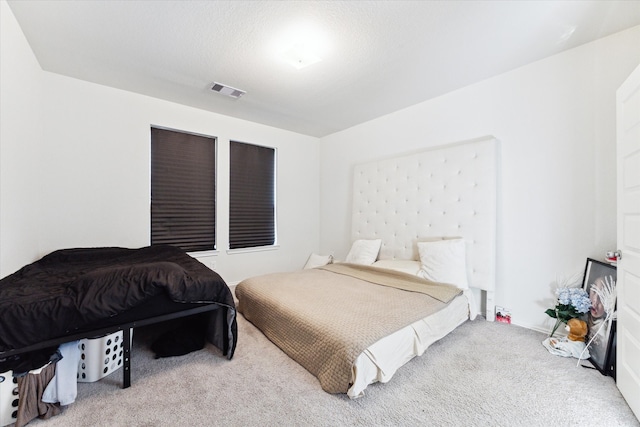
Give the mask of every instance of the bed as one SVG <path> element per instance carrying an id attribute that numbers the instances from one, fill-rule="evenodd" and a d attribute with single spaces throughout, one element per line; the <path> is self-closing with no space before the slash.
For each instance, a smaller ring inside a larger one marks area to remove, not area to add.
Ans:
<path id="1" fill-rule="evenodd" d="M 330 393 L 345 393 L 351 398 L 361 397 L 371 383 L 389 381 L 397 370 L 414 357 L 422 355 L 429 346 L 481 312 L 490 321 L 494 320 L 494 296 L 495 286 L 498 141 L 492 137 L 485 137 L 354 166 L 353 176 L 351 248 L 343 263 L 319 263 L 299 271 L 264 275 L 243 280 L 235 289 L 239 312 L 287 354 L 317 377 L 323 389 Z"/>
<path id="2" fill-rule="evenodd" d="M 201 314 L 206 325 L 206 338 L 228 358 L 232 358 L 237 341 L 236 307 L 230 289 L 220 276 L 178 248 L 165 245 L 158 245 L 138 249 L 116 248 L 76 248 L 56 251 L 0 280 L 0 360 L 5 369 L 20 364 L 33 353 L 56 347 L 60 344 L 86 338 L 99 337 L 119 331 L 123 332 L 124 355 L 123 388 L 130 386 L 130 332 L 132 328 L 173 319 Z"/>

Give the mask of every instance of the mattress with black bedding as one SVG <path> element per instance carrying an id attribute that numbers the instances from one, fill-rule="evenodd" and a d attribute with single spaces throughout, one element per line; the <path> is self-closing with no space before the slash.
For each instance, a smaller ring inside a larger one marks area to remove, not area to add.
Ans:
<path id="1" fill-rule="evenodd" d="M 217 347 L 230 359 L 233 355 L 237 341 L 236 309 L 230 289 L 219 275 L 176 247 L 158 245 L 137 249 L 115 248 L 77 248 L 56 251 L 0 280 L 0 353 L 21 349 L 51 339 L 58 339 L 85 331 L 193 308 L 204 305 L 216 305 L 208 314 L 206 339 Z"/>

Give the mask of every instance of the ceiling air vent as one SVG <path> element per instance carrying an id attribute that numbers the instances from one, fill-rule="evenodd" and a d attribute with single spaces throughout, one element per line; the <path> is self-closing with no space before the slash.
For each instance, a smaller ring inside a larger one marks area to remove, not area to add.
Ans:
<path id="1" fill-rule="evenodd" d="M 238 99 L 247 92 L 216 82 L 212 85 L 211 90 L 230 97 Z"/>

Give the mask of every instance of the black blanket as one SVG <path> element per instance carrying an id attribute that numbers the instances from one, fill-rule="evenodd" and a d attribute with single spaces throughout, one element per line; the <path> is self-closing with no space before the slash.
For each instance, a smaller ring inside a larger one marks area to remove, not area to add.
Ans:
<path id="1" fill-rule="evenodd" d="M 102 320 L 111 319 L 125 312 L 130 312 L 164 294 L 172 301 L 180 303 L 210 303 L 220 306 L 212 313 L 207 334 L 208 340 L 218 347 L 228 358 L 232 357 L 237 340 L 236 310 L 231 291 L 220 276 L 178 248 L 160 245 L 138 249 L 110 248 L 65 249 L 54 252 L 0 280 L 0 352 L 17 349 L 49 339 L 62 337 L 92 325 L 99 325 Z"/>

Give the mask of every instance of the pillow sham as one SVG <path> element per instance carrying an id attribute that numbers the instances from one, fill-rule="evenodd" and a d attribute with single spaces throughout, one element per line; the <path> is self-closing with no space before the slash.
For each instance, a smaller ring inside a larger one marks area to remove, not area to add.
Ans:
<path id="1" fill-rule="evenodd" d="M 329 264 L 333 262 L 333 255 L 321 255 L 312 253 L 309 257 L 303 269 L 309 269 L 323 266 Z"/>
<path id="2" fill-rule="evenodd" d="M 466 264 L 466 249 L 464 239 L 448 239 L 444 240 L 419 242 L 417 243 L 421 264 L 421 268 L 418 275 L 426 279 L 433 281 L 451 284 L 461 289 L 469 289 L 468 282 Z"/>
<path id="3" fill-rule="evenodd" d="M 370 240 L 360 239 L 354 242 L 345 260 L 346 263 L 369 265 L 373 264 L 376 260 L 381 246 L 381 239 L 374 239 Z"/>

